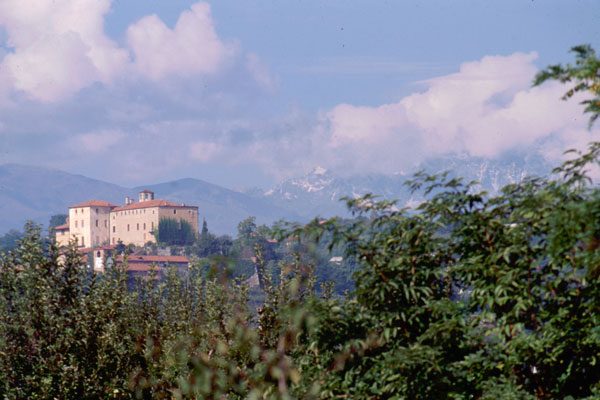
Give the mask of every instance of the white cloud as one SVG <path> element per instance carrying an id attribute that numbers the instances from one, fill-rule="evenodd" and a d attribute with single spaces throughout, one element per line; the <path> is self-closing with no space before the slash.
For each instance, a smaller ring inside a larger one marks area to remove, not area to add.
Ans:
<path id="1" fill-rule="evenodd" d="M 499 157 L 508 152 L 529 149 L 544 142 L 538 150 L 549 156 L 559 153 L 571 144 L 581 147 L 594 137 L 598 138 L 598 128 L 593 132 L 586 132 L 586 120 L 576 98 L 566 103 L 560 99 L 566 89 L 563 85 L 550 83 L 532 89 L 531 83 L 537 70 L 533 63 L 538 55 L 516 53 L 509 56 L 488 56 L 479 61 L 464 63 L 458 72 L 427 81 L 427 90 L 404 97 L 396 103 L 374 107 L 354 106 L 343 103 L 326 113 L 318 134 L 328 136 L 326 147 L 316 151 L 329 161 L 329 167 L 358 172 L 396 172 L 432 156 L 455 152 L 484 157 Z"/>
<path id="2" fill-rule="evenodd" d="M 223 43 L 216 34 L 210 13 L 210 5 L 201 2 L 193 5 L 190 10 L 182 12 L 173 30 L 169 29 L 156 15 L 147 16 L 130 26 L 127 31 L 127 41 L 135 58 L 134 67 L 136 71 L 152 79 L 156 80 L 170 74 L 174 74 L 186 77 L 196 74 L 206 74 L 215 73 L 225 60 L 233 55 L 234 51 L 232 47 Z"/>
<path id="3" fill-rule="evenodd" d="M 103 33 L 103 17 L 110 9 L 110 0 L 5 0 L 0 3 L 0 25 L 4 26 L 8 35 L 8 44 L 13 50 L 3 58 L 0 68 L 8 77 L 14 88 L 24 92 L 32 98 L 49 102 L 65 97 L 95 82 L 107 82 L 123 69 L 128 57 L 127 52 L 120 48 Z"/>
<path id="4" fill-rule="evenodd" d="M 103 130 L 103 131 L 88 133 L 77 136 L 72 139 L 71 144 L 72 150 L 88 153 L 96 154 L 103 153 L 112 148 L 124 138 L 125 134 L 121 131 Z"/>
<path id="5" fill-rule="evenodd" d="M 190 149 L 189 154 L 191 158 L 199 161 L 205 163 L 213 159 L 217 155 L 222 152 L 222 147 L 218 144 L 210 142 L 195 142 L 190 145 Z"/>
<path id="6" fill-rule="evenodd" d="M 279 80 L 273 77 L 267 68 L 262 62 L 260 58 L 256 54 L 250 53 L 246 55 L 246 65 L 249 71 L 259 85 L 260 85 L 266 90 L 270 92 L 274 92 L 278 88 L 279 84 Z"/>
<path id="7" fill-rule="evenodd" d="M 275 82 L 255 55 L 249 55 L 247 59 L 240 57 L 237 45 L 222 41 L 216 33 L 208 3 L 198 2 L 181 13 L 172 30 L 156 15 L 148 15 L 127 27 L 125 46 L 121 47 L 104 32 L 104 17 L 110 10 L 111 0 L 1 0 L 0 5 L 0 27 L 6 30 L 8 51 L 0 61 L 0 93 L 9 91 L 23 93 L 31 99 L 49 103 L 61 101 L 96 83 L 107 85 L 115 83 L 132 82 L 141 77 L 158 84 L 168 77 L 176 77 L 188 80 L 198 76 L 214 76 L 224 73 L 240 73 L 232 67 L 238 62 L 263 89 L 271 90 L 275 86 Z"/>

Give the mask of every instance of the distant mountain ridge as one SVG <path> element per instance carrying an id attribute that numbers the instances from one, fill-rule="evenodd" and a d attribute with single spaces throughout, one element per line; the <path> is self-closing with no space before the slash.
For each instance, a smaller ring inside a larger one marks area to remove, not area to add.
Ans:
<path id="1" fill-rule="evenodd" d="M 67 212 L 69 206 L 91 199 L 103 200 L 122 205 L 126 196 L 136 198 L 139 191 L 145 189 L 152 190 L 157 198 L 162 198 L 175 202 L 198 206 L 200 219 L 205 218 L 210 231 L 216 234 L 236 235 L 238 223 L 249 216 L 255 216 L 258 224 L 268 224 L 283 219 L 303 222 L 315 217 L 349 216 L 345 204 L 340 198 L 361 196 L 370 192 L 386 199 L 398 199 L 398 206 L 402 207 L 418 203 L 422 198 L 412 195 L 404 183 L 418 169 L 423 169 L 432 174 L 452 169 L 455 176 L 463 176 L 465 183 L 473 180 L 481 182 L 480 188 L 493 194 L 507 184 L 519 182 L 527 175 L 543 176 L 550 172 L 552 166 L 540 157 L 509 157 L 497 160 L 460 156 L 448 156 L 429 160 L 408 173 L 400 173 L 392 175 L 370 174 L 346 177 L 340 177 L 320 167 L 315 168 L 311 173 L 279 183 L 267 191 L 254 188 L 245 193 L 239 192 L 197 179 L 189 178 L 129 188 L 54 169 L 16 164 L 0 165 L 0 235 L 11 229 L 21 229 L 27 219 L 46 225 L 52 215 Z"/>
<path id="2" fill-rule="evenodd" d="M 304 176 L 287 180 L 264 192 L 262 196 L 268 198 L 275 204 L 283 208 L 293 209 L 304 218 L 311 218 L 315 216 L 330 217 L 336 215 L 348 215 L 345 203 L 339 200 L 344 197 L 357 197 L 370 193 L 389 200 L 397 200 L 400 207 L 409 206 L 422 199 L 418 194 L 412 195 L 405 183 L 420 169 L 432 174 L 450 171 L 453 176 L 462 177 L 465 183 L 476 181 L 480 182 L 477 188 L 496 194 L 505 185 L 522 181 L 527 175 L 546 176 L 551 172 L 552 165 L 540 157 L 507 157 L 503 159 L 491 160 L 482 158 L 461 156 L 449 156 L 431 159 L 417 166 L 409 173 L 399 173 L 391 175 L 377 174 L 368 174 L 346 177 L 338 177 L 323 168 L 318 167 Z"/>
<path id="3" fill-rule="evenodd" d="M 46 226 L 52 215 L 68 213 L 68 207 L 91 199 L 105 200 L 119 205 L 123 204 L 126 196 L 136 199 L 139 191 L 145 189 L 153 190 L 157 198 L 163 198 L 175 202 L 199 206 L 200 219 L 205 218 L 210 231 L 216 234 L 227 234 L 234 235 L 237 231 L 237 224 L 249 216 L 255 216 L 258 223 L 270 224 L 279 219 L 297 219 L 298 215 L 291 211 L 282 209 L 265 199 L 259 199 L 193 178 L 183 179 L 159 184 L 145 185 L 134 188 L 127 188 L 117 185 L 54 169 L 16 164 L 0 165 L 0 235 L 11 229 L 21 230 L 28 219 Z"/>

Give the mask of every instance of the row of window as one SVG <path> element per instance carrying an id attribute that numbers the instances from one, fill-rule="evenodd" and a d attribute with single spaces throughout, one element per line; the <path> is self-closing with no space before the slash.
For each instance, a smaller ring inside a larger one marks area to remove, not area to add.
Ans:
<path id="1" fill-rule="evenodd" d="M 144 214 L 146 213 L 146 209 L 143 209 L 139 210 L 135 210 L 119 211 L 115 213 L 113 213 L 113 220 L 115 219 L 115 215 L 133 215 Z M 152 214 L 155 214 L 155 210 L 152 210 Z"/>
<path id="2" fill-rule="evenodd" d="M 121 238 L 117 238 L 113 237 L 112 239 L 112 243 L 113 245 L 117 243 L 119 241 L 121 241 Z M 147 240 L 147 236 L 145 232 L 143 235 L 143 241 L 145 242 Z"/>
<path id="3" fill-rule="evenodd" d="M 136 225 L 137 231 L 141 230 L 140 229 L 140 225 L 138 222 Z M 151 230 L 155 229 L 154 228 L 154 222 L 151 222 Z M 130 230 L 130 224 L 127 224 L 127 232 L 131 231 Z M 112 232 L 115 233 L 116 233 L 116 226 L 113 226 Z M 146 230 L 146 223 L 143 223 L 143 230 Z"/>

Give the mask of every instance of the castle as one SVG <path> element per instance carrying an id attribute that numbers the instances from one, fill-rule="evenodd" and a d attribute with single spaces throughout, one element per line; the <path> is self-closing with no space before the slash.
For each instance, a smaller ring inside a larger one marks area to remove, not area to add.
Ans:
<path id="1" fill-rule="evenodd" d="M 125 244 L 131 244 L 142 246 L 149 242 L 156 242 L 154 231 L 161 219 L 169 219 L 188 222 L 196 234 L 198 234 L 198 207 L 172 203 L 161 199 L 154 199 L 154 193 L 148 190 L 144 190 L 139 193 L 139 201 L 126 197 L 124 207 L 101 200 L 91 200 L 69 207 L 69 215 L 66 224 L 59 226 L 55 228 L 57 243 L 61 246 L 67 246 L 71 240 L 75 240 L 79 248 L 91 247 L 110 246 L 116 245 L 120 241 Z"/>

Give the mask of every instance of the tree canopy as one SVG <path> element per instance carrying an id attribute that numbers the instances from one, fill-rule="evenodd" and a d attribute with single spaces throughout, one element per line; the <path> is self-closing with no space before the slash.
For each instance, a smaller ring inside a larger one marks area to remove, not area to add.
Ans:
<path id="1" fill-rule="evenodd" d="M 173 245 L 184 246 L 193 244 L 196 239 L 196 236 L 192 227 L 186 220 L 177 220 L 166 218 L 164 218 L 159 221 L 158 228 L 158 242 L 168 245 Z"/>

